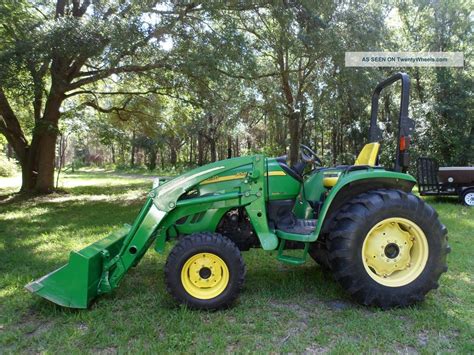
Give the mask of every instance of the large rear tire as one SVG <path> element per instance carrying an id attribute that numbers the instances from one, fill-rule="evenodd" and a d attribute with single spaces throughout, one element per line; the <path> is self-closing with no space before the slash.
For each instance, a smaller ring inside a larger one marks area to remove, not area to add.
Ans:
<path id="1" fill-rule="evenodd" d="M 309 254 L 314 261 L 318 264 L 326 271 L 331 269 L 329 261 L 329 253 L 327 249 L 326 241 L 326 237 L 320 237 L 317 241 L 311 244 L 309 250 Z"/>
<path id="2" fill-rule="evenodd" d="M 180 239 L 169 254 L 165 267 L 165 280 L 168 292 L 179 302 L 187 305 L 192 308 L 199 309 L 214 310 L 228 307 L 235 301 L 243 286 L 245 275 L 245 266 L 239 249 L 231 240 L 217 233 L 195 233 Z"/>
<path id="3" fill-rule="evenodd" d="M 367 192 L 356 197 L 344 206 L 336 217 L 335 226 L 331 231 L 328 238 L 329 259 L 335 279 L 359 302 L 365 305 L 373 305 L 385 308 L 409 305 L 422 300 L 429 291 L 438 287 L 438 280 L 443 272 L 447 272 L 446 255 L 450 251 L 447 241 L 447 229 L 440 222 L 434 209 L 412 194 L 397 190 L 381 190 Z"/>

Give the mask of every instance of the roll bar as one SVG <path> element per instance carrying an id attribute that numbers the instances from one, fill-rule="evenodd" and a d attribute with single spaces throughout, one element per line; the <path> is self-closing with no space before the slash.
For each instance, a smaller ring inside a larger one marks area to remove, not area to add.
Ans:
<path id="1" fill-rule="evenodd" d="M 399 72 L 378 84 L 372 96 L 371 115 L 369 138 L 370 142 L 379 142 L 382 136 L 381 131 L 377 125 L 377 121 L 379 101 L 380 94 L 383 89 L 400 80 L 401 80 L 402 89 L 399 114 L 397 148 L 394 171 L 405 172 L 409 165 L 409 155 L 408 150 L 414 128 L 414 122 L 408 115 L 410 80 L 408 74 Z"/>

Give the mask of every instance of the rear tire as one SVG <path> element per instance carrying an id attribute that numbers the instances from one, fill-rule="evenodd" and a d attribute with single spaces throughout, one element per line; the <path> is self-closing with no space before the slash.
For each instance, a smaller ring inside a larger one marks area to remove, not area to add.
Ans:
<path id="1" fill-rule="evenodd" d="M 325 240 L 327 238 L 322 238 L 321 242 L 319 239 L 315 242 L 310 245 L 309 252 L 308 252 L 311 257 L 316 263 L 320 265 L 322 269 L 326 270 L 330 270 L 331 269 L 329 259 L 329 254 Z"/>
<path id="2" fill-rule="evenodd" d="M 474 188 L 469 188 L 463 192 L 461 196 L 461 200 L 462 202 L 465 206 L 474 207 Z"/>
<path id="3" fill-rule="evenodd" d="M 335 278 L 350 295 L 363 305 L 374 305 L 385 309 L 398 306 L 406 306 L 422 300 L 429 291 L 438 287 L 438 280 L 442 273 L 447 271 L 446 256 L 450 250 L 447 244 L 447 229 L 440 222 L 434 209 L 412 194 L 397 190 L 384 190 L 380 189 L 361 194 L 350 201 L 344 206 L 336 217 L 334 227 L 329 234 L 328 243 L 329 259 Z"/>
<path id="4" fill-rule="evenodd" d="M 214 310 L 228 307 L 235 301 L 243 286 L 245 275 L 245 265 L 238 247 L 229 239 L 217 233 L 204 233 L 191 234 L 180 239 L 169 254 L 165 267 L 165 280 L 168 292 L 179 302 L 187 305 L 192 308 L 199 309 Z"/>

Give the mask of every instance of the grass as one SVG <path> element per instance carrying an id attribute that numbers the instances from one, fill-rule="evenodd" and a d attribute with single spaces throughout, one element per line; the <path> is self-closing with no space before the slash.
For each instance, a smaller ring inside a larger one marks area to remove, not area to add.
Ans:
<path id="1" fill-rule="evenodd" d="M 234 308 L 217 312 L 192 311 L 175 304 L 165 290 L 163 276 L 165 257 L 150 250 L 137 268 L 132 269 L 115 292 L 99 298 L 88 311 L 64 309 L 23 290 L 25 284 L 66 263 L 69 250 L 80 248 L 102 237 L 135 217 L 144 201 L 145 194 L 151 184 L 151 180 L 91 171 L 64 175 L 62 185 L 68 193 L 21 201 L 9 196 L 18 186 L 18 179 L 0 179 L 0 243 L 0 353 L 11 352 L 137 352 L 320 352 L 343 353 L 376 352 L 427 353 L 440 352 L 473 353 L 474 349 L 473 333 L 474 325 L 474 261 L 473 254 L 474 210 L 460 206 L 455 199 L 428 200 L 438 211 L 442 222 L 447 225 L 452 252 L 449 256 L 449 272 L 442 276 L 439 289 L 431 292 L 424 303 L 409 308 L 386 311 L 356 305 L 335 282 L 312 261 L 298 267 L 286 266 L 277 262 L 275 252 L 252 250 L 243 254 L 248 271 L 244 290 Z"/>

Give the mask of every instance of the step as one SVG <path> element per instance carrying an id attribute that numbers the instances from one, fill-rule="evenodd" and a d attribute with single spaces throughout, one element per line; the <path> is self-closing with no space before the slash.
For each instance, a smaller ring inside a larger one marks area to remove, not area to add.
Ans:
<path id="1" fill-rule="evenodd" d="M 309 244 L 307 241 L 305 244 L 305 246 L 302 252 L 304 252 L 303 253 L 302 257 L 298 257 L 294 256 L 286 255 L 283 254 L 286 241 L 284 239 L 280 239 L 280 244 L 278 250 L 277 260 L 278 260 L 285 263 L 293 265 L 300 265 L 305 263 L 307 254 L 308 254 Z"/>
<path id="2" fill-rule="evenodd" d="M 278 255 L 277 257 L 277 261 L 278 260 L 285 263 L 293 265 L 301 265 L 305 263 L 306 261 L 306 259 L 293 256 L 285 255 Z"/>

